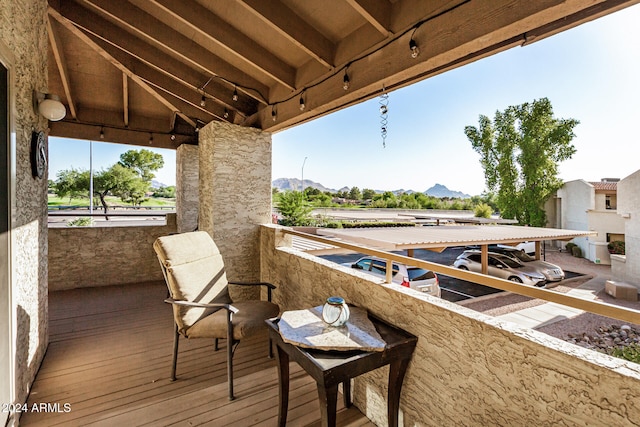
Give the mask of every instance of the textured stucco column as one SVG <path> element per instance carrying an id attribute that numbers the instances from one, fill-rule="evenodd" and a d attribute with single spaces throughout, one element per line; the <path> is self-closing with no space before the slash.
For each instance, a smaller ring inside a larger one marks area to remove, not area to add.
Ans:
<path id="1" fill-rule="evenodd" d="M 223 256 L 229 280 L 260 280 L 260 224 L 269 223 L 271 218 L 271 134 L 260 130 L 219 122 L 212 122 L 200 130 L 199 139 L 199 173 L 200 190 L 199 229 L 209 232 L 216 242 Z"/>
<path id="2" fill-rule="evenodd" d="M 199 195 L 199 151 L 198 146 L 187 144 L 183 144 L 177 148 L 176 155 L 176 208 L 177 230 L 180 233 L 196 230 L 198 225 Z"/>
<path id="3" fill-rule="evenodd" d="M 0 45 L 3 61 L 7 61 L 11 81 L 9 92 L 14 101 L 9 124 L 14 126 L 14 149 L 10 149 L 9 158 L 15 162 L 15 171 L 10 171 L 9 182 L 13 182 L 15 189 L 11 203 L 10 237 L 11 241 L 10 314 L 3 310 L 1 316 L 11 316 L 11 337 L 6 337 L 4 330 L 0 339 L 10 339 L 11 364 L 12 378 L 7 378 L 3 370 L 0 380 L 4 393 L 6 385 L 10 384 L 12 388 L 10 401 L 4 395 L 1 404 L 21 403 L 25 402 L 47 347 L 48 337 L 48 305 L 47 258 L 48 254 L 47 191 L 47 174 L 42 178 L 33 178 L 31 171 L 31 141 L 32 131 L 47 131 L 48 121 L 35 112 L 32 106 L 32 94 L 34 89 L 47 92 L 47 45 L 47 2 L 40 0 L 0 0 Z M 11 410 L 9 425 L 16 425 L 20 412 Z M 0 417 L 4 426 L 5 412 Z M 5 368 L 7 362 L 4 358 L 1 362 Z M 3 168 L 1 172 L 6 174 L 7 170 Z"/>

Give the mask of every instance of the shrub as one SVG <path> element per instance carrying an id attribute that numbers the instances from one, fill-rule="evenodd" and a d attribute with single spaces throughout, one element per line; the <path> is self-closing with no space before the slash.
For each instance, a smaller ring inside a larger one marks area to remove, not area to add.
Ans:
<path id="1" fill-rule="evenodd" d="M 296 191 L 288 191 L 283 193 L 278 193 L 278 198 L 277 207 L 283 217 L 280 223 L 286 226 L 304 226 L 313 224 L 311 214 L 312 208 L 305 199 L 304 201 L 301 193 Z"/>
<path id="2" fill-rule="evenodd" d="M 492 214 L 492 207 L 484 203 L 479 203 L 474 209 L 474 216 L 480 218 L 490 218 Z"/>
<path id="3" fill-rule="evenodd" d="M 68 226 L 77 226 L 81 227 L 86 226 L 92 226 L 93 224 L 93 219 L 90 217 L 80 217 L 67 223 Z"/>
<path id="4" fill-rule="evenodd" d="M 607 247 L 610 254 L 614 254 L 625 255 L 625 242 L 623 241 L 613 241 L 608 243 Z"/>
<path id="5" fill-rule="evenodd" d="M 571 252 L 574 257 L 582 258 L 582 251 L 580 247 L 576 245 L 575 245 L 571 248 Z"/>
<path id="6" fill-rule="evenodd" d="M 572 249 L 577 246 L 576 244 L 572 242 L 568 242 L 565 246 L 565 248 L 568 253 L 572 253 Z"/>
<path id="7" fill-rule="evenodd" d="M 343 228 L 360 228 L 383 227 L 415 227 L 416 224 L 408 222 L 354 222 L 348 223 L 350 222 L 343 222 Z"/>
<path id="8" fill-rule="evenodd" d="M 637 363 L 640 363 L 640 344 L 634 343 L 622 348 L 614 348 L 609 351 L 610 355 L 630 361 Z"/>
<path id="9" fill-rule="evenodd" d="M 343 228 L 341 222 L 334 221 L 330 221 L 323 224 L 320 224 L 320 226 L 327 228 L 332 228 L 334 229 L 339 228 Z"/>

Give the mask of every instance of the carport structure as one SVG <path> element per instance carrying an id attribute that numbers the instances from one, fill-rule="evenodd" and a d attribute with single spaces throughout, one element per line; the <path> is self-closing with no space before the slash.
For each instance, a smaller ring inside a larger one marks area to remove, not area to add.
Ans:
<path id="1" fill-rule="evenodd" d="M 535 258 L 540 260 L 541 252 L 541 242 L 545 240 L 557 240 L 568 241 L 574 238 L 596 235 L 594 231 L 587 231 L 503 225 L 464 225 L 459 226 L 394 227 L 390 228 L 342 229 L 318 229 L 318 234 L 389 251 L 407 250 L 407 255 L 413 257 L 413 249 L 424 249 L 441 252 L 448 247 L 478 245 L 481 249 L 482 273 L 487 275 L 488 269 L 488 245 L 493 244 L 515 245 L 524 242 L 535 242 Z M 387 272 L 390 277 L 391 271 L 388 267 Z"/>

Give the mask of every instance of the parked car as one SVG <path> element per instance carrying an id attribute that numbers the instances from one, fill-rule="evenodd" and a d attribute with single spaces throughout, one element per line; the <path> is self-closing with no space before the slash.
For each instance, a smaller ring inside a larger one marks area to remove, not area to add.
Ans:
<path id="1" fill-rule="evenodd" d="M 441 292 L 437 275 L 432 271 L 417 267 L 404 264 L 403 263 L 393 262 L 392 267 L 392 282 L 396 284 L 427 293 L 433 296 L 440 297 Z M 357 269 L 382 278 L 386 278 L 386 260 L 375 257 L 364 257 L 353 263 L 342 264 L 352 268 Z"/>
<path id="2" fill-rule="evenodd" d="M 531 241 L 529 241 L 518 244 L 515 248 L 523 251 L 526 253 L 531 255 L 535 254 L 536 249 L 535 248 L 535 242 Z"/>
<path id="3" fill-rule="evenodd" d="M 539 287 L 545 287 L 546 280 L 545 276 L 534 268 L 528 267 L 519 261 L 504 255 L 493 253 L 488 253 L 488 274 L 492 276 L 501 278 L 516 282 Z M 457 268 L 471 271 L 481 273 L 481 252 L 477 250 L 466 250 L 457 257 L 453 265 Z"/>
<path id="4" fill-rule="evenodd" d="M 502 245 L 495 245 L 497 246 L 489 245 L 489 252 L 502 254 L 518 260 L 526 265 L 526 266 L 533 267 L 545 276 L 547 282 L 561 281 L 565 278 L 565 274 L 560 266 L 540 260 L 537 260 L 533 257 L 529 255 L 523 250 L 514 247 Z"/>

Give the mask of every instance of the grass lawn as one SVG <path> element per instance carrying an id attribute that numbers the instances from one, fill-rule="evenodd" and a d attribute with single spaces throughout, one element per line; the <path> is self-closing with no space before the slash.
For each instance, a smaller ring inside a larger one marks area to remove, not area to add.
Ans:
<path id="1" fill-rule="evenodd" d="M 84 207 L 89 206 L 89 198 L 72 198 L 71 200 L 68 198 L 60 198 L 52 194 L 48 194 L 48 207 L 69 206 L 77 206 Z M 162 207 L 175 207 L 175 199 L 155 198 L 150 198 L 146 202 L 142 203 L 141 206 Z M 107 197 L 106 199 L 109 206 L 133 206 L 129 203 L 125 203 L 116 197 Z M 101 207 L 99 201 L 94 203 L 94 207 Z"/>

